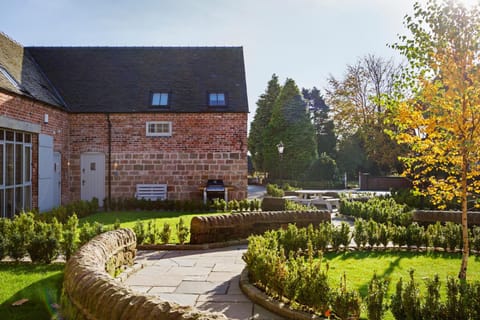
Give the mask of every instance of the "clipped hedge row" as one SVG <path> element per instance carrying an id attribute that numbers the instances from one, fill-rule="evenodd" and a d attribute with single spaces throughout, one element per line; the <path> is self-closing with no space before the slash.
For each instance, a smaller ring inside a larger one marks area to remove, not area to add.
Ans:
<path id="1" fill-rule="evenodd" d="M 81 245 L 85 243 L 95 236 L 108 230 L 104 226 L 99 223 L 91 224 L 87 223 L 80 227 L 76 214 L 71 215 L 64 223 L 59 222 L 54 216 L 49 223 L 37 219 L 33 213 L 22 213 L 17 215 L 12 219 L 4 218 L 0 218 L 0 260 L 7 256 L 16 260 L 22 259 L 28 255 L 33 262 L 40 262 L 49 263 L 55 259 L 59 255 L 63 255 L 68 259 L 77 249 Z"/>
<path id="2" fill-rule="evenodd" d="M 343 198 L 340 203 L 340 212 L 341 214 L 355 218 L 361 218 L 365 220 L 373 220 L 380 223 L 390 223 L 398 225 L 408 226 L 412 221 L 412 212 L 407 205 L 398 204 L 393 198 L 383 198 L 375 197 L 367 200 L 366 202 Z"/>

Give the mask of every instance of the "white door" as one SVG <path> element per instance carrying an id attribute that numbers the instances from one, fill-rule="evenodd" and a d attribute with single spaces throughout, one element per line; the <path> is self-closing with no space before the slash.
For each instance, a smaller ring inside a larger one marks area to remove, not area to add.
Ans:
<path id="1" fill-rule="evenodd" d="M 102 153 L 82 153 L 81 156 L 81 199 L 89 201 L 94 197 L 98 199 L 100 204 L 102 204 L 105 197 L 105 155 Z"/>
<path id="2" fill-rule="evenodd" d="M 39 211 L 42 212 L 50 210 L 54 207 L 54 199 L 52 195 L 54 191 L 53 178 L 54 174 L 53 155 L 53 137 L 48 135 L 39 134 L 39 157 L 38 162 L 39 166 L 38 175 L 38 201 Z"/>
<path id="3" fill-rule="evenodd" d="M 61 205 L 61 154 L 58 152 L 54 152 L 53 155 L 53 201 L 54 207 L 57 207 Z"/>

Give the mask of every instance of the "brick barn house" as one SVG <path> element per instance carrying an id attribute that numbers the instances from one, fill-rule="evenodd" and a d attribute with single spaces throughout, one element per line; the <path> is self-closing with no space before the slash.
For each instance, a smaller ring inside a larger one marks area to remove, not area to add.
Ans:
<path id="1" fill-rule="evenodd" d="M 247 120 L 248 108 L 243 51 L 241 47 L 24 47 L 0 32 L 0 216 L 11 216 L 16 212 L 33 208 L 44 211 L 73 200 L 98 198 L 100 202 L 109 195 L 113 198 L 134 196 L 137 184 L 168 184 L 168 199 L 202 199 L 199 189 L 209 179 L 221 179 L 234 190 L 228 193 L 230 198 L 243 199 L 247 192 Z"/>

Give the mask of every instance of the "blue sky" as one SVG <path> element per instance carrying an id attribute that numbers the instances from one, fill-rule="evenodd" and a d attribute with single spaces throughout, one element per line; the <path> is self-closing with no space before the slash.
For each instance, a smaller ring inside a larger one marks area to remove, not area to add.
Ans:
<path id="1" fill-rule="evenodd" d="M 412 10 L 414 0 L 128 0 L 0 0 L 1 11 L 0 30 L 25 46 L 226 46 L 243 46 L 245 58 L 250 111 L 250 121 L 253 117 L 258 97 L 265 89 L 268 81 L 273 73 L 277 74 L 283 82 L 286 77 L 293 78 L 301 88 L 317 86 L 323 93 L 328 75 L 341 77 L 347 64 L 353 64 L 358 58 L 368 54 L 375 54 L 382 57 L 400 59 L 386 44 L 396 42 L 398 34 L 406 34 L 403 25 L 403 16 Z M 463 0 L 470 3 L 475 0 Z"/>

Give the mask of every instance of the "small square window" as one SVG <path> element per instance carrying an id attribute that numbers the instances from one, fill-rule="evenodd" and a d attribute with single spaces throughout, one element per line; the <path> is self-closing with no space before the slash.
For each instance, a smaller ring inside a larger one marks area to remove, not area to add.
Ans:
<path id="1" fill-rule="evenodd" d="M 208 102 L 209 106 L 226 106 L 226 97 L 225 93 L 221 92 L 215 92 L 213 93 L 209 93 L 208 96 Z"/>
<path id="2" fill-rule="evenodd" d="M 151 98 L 151 106 L 168 106 L 169 104 L 169 95 L 170 94 L 162 92 L 164 93 L 154 92 L 156 93 L 152 93 Z"/>
<path id="3" fill-rule="evenodd" d="M 167 137 L 172 136 L 172 123 L 167 121 L 157 121 L 153 122 L 147 122 L 146 125 L 146 135 L 149 136 L 162 136 Z"/>

